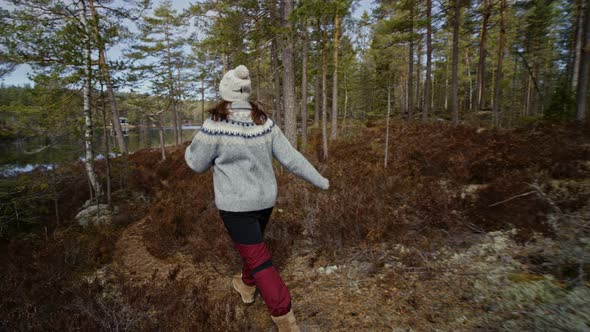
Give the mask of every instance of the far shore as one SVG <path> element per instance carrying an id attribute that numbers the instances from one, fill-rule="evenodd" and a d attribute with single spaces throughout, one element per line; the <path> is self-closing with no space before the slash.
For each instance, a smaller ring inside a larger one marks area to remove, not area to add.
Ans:
<path id="1" fill-rule="evenodd" d="M 160 127 L 152 125 L 148 126 L 138 125 L 123 125 L 120 127 L 129 129 L 144 128 L 153 128 L 157 129 Z M 202 125 L 200 124 L 182 124 L 182 126 L 183 128 L 188 127 L 199 127 Z M 165 128 L 173 128 L 173 126 L 171 125 L 166 125 L 162 127 Z M 109 125 L 105 127 L 111 129 L 112 127 L 113 126 Z"/>

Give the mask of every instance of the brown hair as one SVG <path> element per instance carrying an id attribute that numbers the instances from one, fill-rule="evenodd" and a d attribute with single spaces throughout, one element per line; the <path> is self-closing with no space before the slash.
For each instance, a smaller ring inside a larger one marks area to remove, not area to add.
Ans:
<path id="1" fill-rule="evenodd" d="M 226 120 L 229 113 L 229 106 L 231 102 L 223 100 L 215 105 L 207 111 L 211 114 L 212 120 L 217 121 Z M 257 125 L 261 125 L 265 123 L 268 118 L 268 116 L 263 110 L 258 103 L 253 102 L 249 102 L 252 108 L 251 115 L 253 122 Z"/>

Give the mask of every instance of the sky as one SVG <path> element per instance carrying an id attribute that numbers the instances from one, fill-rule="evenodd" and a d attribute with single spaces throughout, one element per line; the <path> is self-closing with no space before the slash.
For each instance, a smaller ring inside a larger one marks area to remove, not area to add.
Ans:
<path id="1" fill-rule="evenodd" d="M 6 85 L 19 85 L 32 84 L 32 82 L 27 76 L 32 73 L 32 69 L 29 65 L 23 64 L 25 65 L 20 65 L 12 72 L 4 77 L 0 78 L 0 82 Z M 358 18 L 361 16 L 364 11 L 370 12 L 374 5 L 373 1 L 369 0 L 362 0 L 358 1 L 355 1 L 356 5 L 353 13 L 353 17 Z M 192 1 L 186 0 L 175 0 L 171 2 L 176 10 L 181 11 L 189 6 Z M 111 60 L 115 59 L 121 55 L 121 50 L 115 47 L 108 51 L 108 56 Z M 0 7 L 5 8 L 7 7 L 7 2 L 0 0 Z"/>

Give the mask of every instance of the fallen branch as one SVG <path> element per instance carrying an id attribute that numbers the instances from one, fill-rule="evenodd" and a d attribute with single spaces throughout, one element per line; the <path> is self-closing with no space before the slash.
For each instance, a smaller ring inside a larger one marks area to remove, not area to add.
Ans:
<path id="1" fill-rule="evenodd" d="M 514 196 L 511 197 L 505 200 L 489 205 L 489 207 L 491 207 L 505 203 L 514 199 L 536 193 L 536 191 L 532 191 L 528 192 Z"/>
<path id="2" fill-rule="evenodd" d="M 529 184 L 529 186 L 534 189 L 537 194 L 549 204 L 554 211 L 554 212 L 560 216 L 564 215 L 563 214 L 561 210 L 549 196 L 545 193 L 543 191 L 536 183 Z"/>

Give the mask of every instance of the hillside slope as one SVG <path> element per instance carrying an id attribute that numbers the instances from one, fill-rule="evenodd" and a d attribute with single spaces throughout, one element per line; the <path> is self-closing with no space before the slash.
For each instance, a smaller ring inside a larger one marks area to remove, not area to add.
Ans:
<path id="1" fill-rule="evenodd" d="M 590 329 L 590 289 L 587 283 L 590 221 L 590 133 L 587 127 L 545 124 L 508 132 L 485 131 L 442 124 L 395 124 L 392 129 L 389 167 L 383 168 L 384 124 L 376 123 L 350 129 L 350 135 L 331 143 L 330 160 L 319 163 L 310 155 L 310 159 L 331 182 L 331 189 L 324 193 L 276 166 L 280 194 L 266 236 L 275 264 L 292 292 L 294 309 L 304 331 L 457 330 L 532 329 L 542 327 L 576 330 Z M 58 260 L 72 241 L 88 251 L 81 263 L 61 265 L 60 273 L 71 275 L 63 281 L 49 280 L 45 287 L 67 289 L 60 294 L 65 300 L 39 299 L 39 294 L 52 294 L 51 290 L 26 293 L 35 303 L 12 301 L 16 309 L 8 310 L 7 301 L 0 312 L 7 327 L 54 327 L 71 328 L 125 326 L 134 329 L 158 329 L 227 331 L 236 330 L 267 331 L 272 325 L 260 296 L 253 305 L 243 305 L 230 286 L 228 278 L 239 270 L 239 258 L 231 246 L 214 204 L 211 173 L 195 174 L 185 165 L 183 156 L 185 145 L 169 149 L 167 162 L 159 162 L 159 151 L 143 150 L 131 155 L 131 194 L 115 203 L 135 210 L 132 220 L 89 230 L 63 231 L 50 247 L 30 249 Z M 38 282 L 16 263 L 15 255 L 2 261 L 8 272 L 2 279 L 3 297 L 16 300 L 17 294 L 5 287 L 24 275 L 27 282 Z M 19 260 L 39 265 L 45 279 L 55 274 L 36 255 L 19 253 Z M 92 255 L 92 250 L 104 252 L 99 260 Z M 36 323 L 20 321 L 31 316 Z M 30 313 L 32 307 L 46 314 Z M 77 319 L 63 319 L 64 312 Z M 83 245 L 90 240 L 95 246 Z"/>

